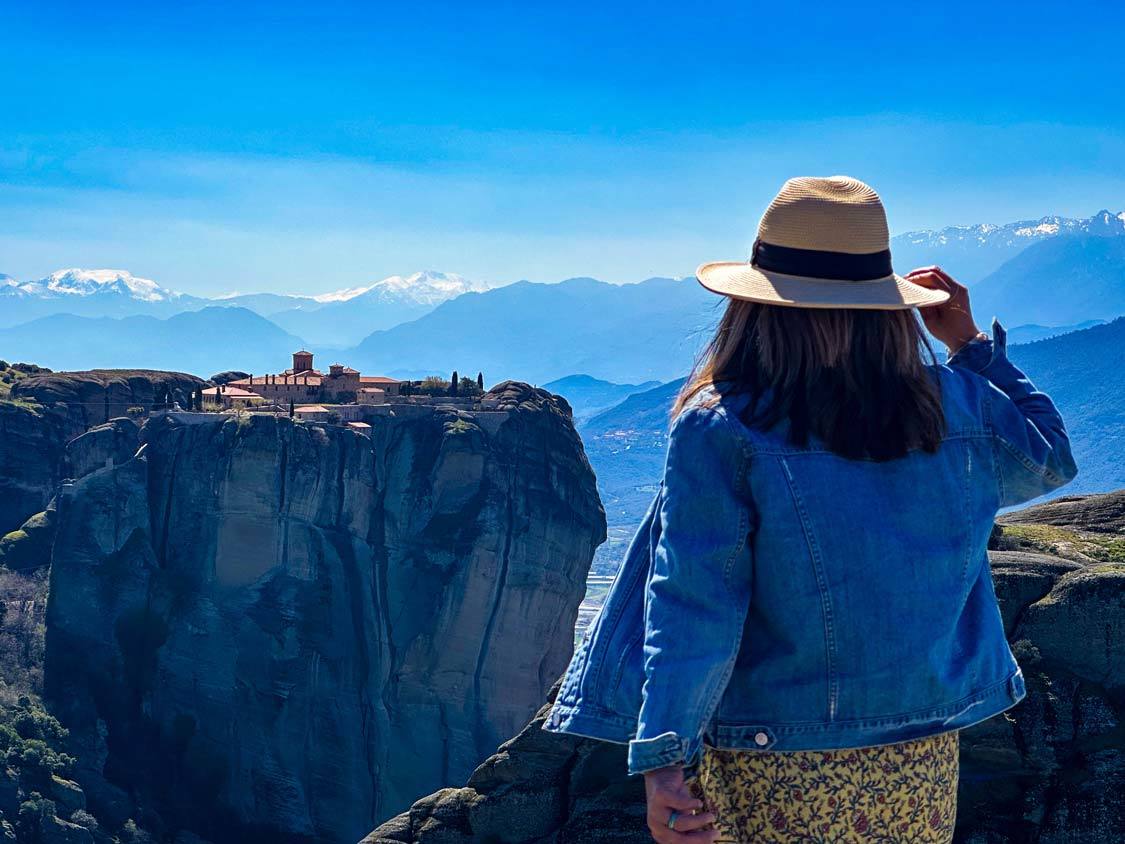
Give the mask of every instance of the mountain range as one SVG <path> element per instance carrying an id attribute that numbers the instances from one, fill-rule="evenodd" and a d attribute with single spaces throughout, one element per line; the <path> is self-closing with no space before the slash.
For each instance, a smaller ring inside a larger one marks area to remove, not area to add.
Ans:
<path id="1" fill-rule="evenodd" d="M 165 318 L 178 313 L 216 306 L 245 308 L 269 319 L 283 329 L 324 347 L 342 347 L 356 344 L 372 332 L 423 316 L 442 302 L 468 292 L 483 292 L 490 285 L 454 274 L 431 271 L 418 272 L 408 276 L 392 276 L 364 286 L 307 296 L 270 293 L 234 294 L 216 298 L 199 297 L 173 291 L 149 279 L 137 277 L 125 270 L 72 268 L 57 271 L 44 278 L 25 282 L 0 274 L 0 328 L 22 324 L 41 317 L 63 314 L 91 317 L 123 317 L 140 315 Z"/>
<path id="2" fill-rule="evenodd" d="M 1113 237 L 1125 235 L 1125 211 L 1118 213 L 1103 210 L 1088 218 L 1073 218 L 1050 216 L 1000 225 L 985 223 L 909 232 L 892 238 L 891 247 L 896 270 L 903 273 L 920 266 L 939 265 L 969 286 L 993 272 L 1028 247 L 1040 242 L 1068 236 L 1094 236 Z"/>
<path id="3" fill-rule="evenodd" d="M 1125 314 L 1125 238 L 1083 235 L 1045 240 L 1028 247 L 971 288 L 971 300 L 974 312 L 982 322 L 997 314 L 1006 325 L 1014 326 L 1025 323 L 1052 325 L 1075 323 L 1094 318 L 1108 319 Z"/>
<path id="4" fill-rule="evenodd" d="M 155 366 L 151 359 L 143 360 L 134 336 L 140 331 L 153 339 L 152 353 L 177 370 L 281 370 L 288 355 L 276 352 L 285 343 L 303 345 L 369 372 L 412 378 L 452 371 L 484 371 L 491 382 L 508 376 L 543 384 L 578 373 L 616 385 L 671 380 L 684 374 L 719 316 L 723 302 L 688 279 L 656 278 L 624 286 L 581 277 L 553 284 L 524 281 L 497 288 L 450 273 L 427 271 L 334 291 L 296 296 L 272 293 L 234 294 L 217 299 L 194 297 L 121 270 L 66 269 L 32 282 L 0 277 L 0 354 L 9 359 L 28 360 L 56 368 L 74 365 L 82 337 L 91 337 L 85 348 L 103 359 L 78 361 L 83 368 L 118 361 Z M 971 284 L 973 304 L 983 327 L 994 314 L 1019 338 L 1032 339 L 1125 315 L 1125 215 L 1104 211 L 1085 219 L 1051 217 L 1002 225 L 963 226 L 898 236 L 893 242 L 898 267 L 937 262 Z M 205 338 L 211 349 L 180 339 L 182 329 L 195 330 L 187 319 L 161 330 L 123 321 L 134 316 L 166 320 L 178 314 L 214 308 L 243 311 L 224 322 L 212 315 L 205 320 L 222 332 Z M 578 413 L 582 419 L 603 407 L 590 391 Z M 252 350 L 239 333 L 273 338 Z M 62 315 L 114 322 L 36 321 Z M 973 281 L 972 270 L 959 267 L 996 268 Z M 247 320 L 250 312 L 274 328 Z"/>
<path id="5" fill-rule="evenodd" d="M 71 314 L 56 314 L 0 330 L 0 355 L 12 359 L 50 361 L 50 368 L 58 370 L 116 369 L 142 368 L 192 372 L 207 375 L 232 368 L 229 364 L 234 361 L 245 371 L 259 373 L 280 371 L 288 366 L 291 353 L 303 345 L 302 340 L 289 334 L 275 324 L 245 308 L 207 307 L 197 311 L 186 311 L 164 319 L 142 314 L 120 318 L 79 316 Z"/>
<path id="6" fill-rule="evenodd" d="M 374 333 L 345 355 L 356 368 L 399 375 L 417 372 L 483 371 L 491 384 L 496 377 L 514 378 L 540 384 L 578 372 L 617 383 L 671 379 L 684 372 L 719 315 L 722 301 L 692 280 L 655 278 L 636 284 L 614 285 L 587 278 L 575 278 L 551 285 L 522 281 L 484 293 L 461 296 L 446 302 L 418 320 Z"/>
<path id="7" fill-rule="evenodd" d="M 582 374 L 569 376 L 541 385 L 553 394 L 563 396 L 571 406 L 575 421 L 582 421 L 618 404 L 631 395 L 652 389 L 660 385 L 659 381 L 647 381 L 640 384 L 619 384 Z"/>
<path id="8" fill-rule="evenodd" d="M 489 284 L 450 273 L 426 271 L 406 276 L 392 276 L 368 285 L 311 296 L 278 296 L 274 294 L 256 294 L 238 295 L 216 300 L 215 304 L 248 308 L 270 319 L 286 330 L 300 335 L 309 343 L 329 347 L 343 347 L 356 344 L 374 331 L 389 328 L 425 315 L 442 303 L 466 293 L 480 293 L 490 289 Z"/>

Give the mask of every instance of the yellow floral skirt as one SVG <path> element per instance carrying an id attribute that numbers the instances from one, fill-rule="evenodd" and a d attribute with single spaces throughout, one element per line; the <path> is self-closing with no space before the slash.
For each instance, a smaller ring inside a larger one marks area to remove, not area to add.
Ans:
<path id="1" fill-rule="evenodd" d="M 958 776 L 958 733 L 954 731 L 897 744 L 828 751 L 773 752 L 704 750 L 697 777 L 692 782 L 692 790 L 716 816 L 721 841 L 739 844 L 796 844 L 866 842 L 925 844 L 948 844 L 952 839 L 955 820 Z"/>

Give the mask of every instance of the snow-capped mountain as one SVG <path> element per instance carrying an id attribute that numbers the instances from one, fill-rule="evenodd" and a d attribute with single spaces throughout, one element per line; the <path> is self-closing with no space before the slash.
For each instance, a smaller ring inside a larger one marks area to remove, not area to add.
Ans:
<path id="1" fill-rule="evenodd" d="M 433 306 L 467 292 L 483 292 L 491 288 L 487 283 L 467 279 L 457 274 L 432 271 L 421 271 L 405 277 L 398 275 L 391 276 L 366 286 L 349 288 L 312 297 L 319 303 L 345 302 L 365 295 L 381 301 L 424 306 Z"/>
<path id="2" fill-rule="evenodd" d="M 150 279 L 137 277 L 124 270 L 71 268 L 54 272 L 42 279 L 20 283 L 8 276 L 1 278 L 0 294 L 45 298 L 101 296 L 119 296 L 145 302 L 168 302 L 182 298 L 183 294 L 165 288 Z"/>
<path id="3" fill-rule="evenodd" d="M 424 270 L 407 276 L 394 275 L 364 286 L 349 288 L 315 296 L 294 303 L 284 310 L 276 310 L 267 316 L 285 329 L 315 344 L 345 346 L 355 344 L 373 332 L 424 316 L 438 306 L 465 293 L 488 291 L 492 286 L 455 274 Z"/>
<path id="4" fill-rule="evenodd" d="M 1080 219 L 1052 215 L 1035 220 L 1026 220 L 1000 225 L 986 223 L 904 233 L 893 238 L 891 245 L 897 271 L 901 273 L 917 266 L 937 264 L 971 284 L 997 269 L 1002 264 L 1035 242 L 1063 235 L 1125 236 L 1125 212 L 1115 213 L 1103 210 L 1088 218 Z"/>

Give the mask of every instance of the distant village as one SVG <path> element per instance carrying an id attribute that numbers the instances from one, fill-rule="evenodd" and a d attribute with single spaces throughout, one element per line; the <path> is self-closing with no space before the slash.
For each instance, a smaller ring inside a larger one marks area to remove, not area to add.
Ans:
<path id="1" fill-rule="evenodd" d="M 370 431 L 372 418 L 387 414 L 393 406 L 447 404 L 488 409 L 489 400 L 483 399 L 484 385 L 482 372 L 473 378 L 452 373 L 449 381 L 433 376 L 420 381 L 400 380 L 384 376 L 369 376 L 340 363 L 331 364 L 326 373 L 314 367 L 314 353 L 302 350 L 293 353 L 291 367 L 279 373 L 258 375 L 227 372 L 233 377 L 215 386 L 196 391 L 187 410 L 201 411 L 284 415 L 304 421 L 337 424 L 365 433 Z"/>

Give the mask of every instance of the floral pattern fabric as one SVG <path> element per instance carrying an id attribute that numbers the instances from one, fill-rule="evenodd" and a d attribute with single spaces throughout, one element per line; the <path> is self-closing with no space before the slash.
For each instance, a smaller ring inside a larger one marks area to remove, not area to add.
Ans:
<path id="1" fill-rule="evenodd" d="M 959 771 L 957 730 L 903 743 L 829 751 L 761 752 L 705 748 L 692 790 L 716 816 L 722 844 L 849 844 L 853 842 L 879 842 L 883 844 L 947 844 L 952 841 L 956 812 L 956 796 Z"/>

